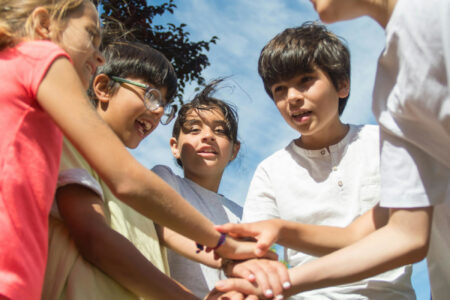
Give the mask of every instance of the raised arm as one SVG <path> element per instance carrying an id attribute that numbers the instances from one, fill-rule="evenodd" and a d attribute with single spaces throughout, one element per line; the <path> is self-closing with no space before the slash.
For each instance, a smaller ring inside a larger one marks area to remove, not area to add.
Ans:
<path id="1" fill-rule="evenodd" d="M 73 67 L 67 59 L 59 58 L 52 65 L 38 89 L 37 98 L 40 104 L 52 117 L 68 138 L 105 181 L 116 196 L 127 204 L 147 217 L 162 225 L 166 226 L 204 245 L 211 247 L 215 246 L 220 236 L 218 232 L 214 230 L 212 223 L 198 212 L 159 177 L 138 163 L 125 148 L 112 131 L 97 114 L 90 104 L 77 75 Z M 233 258 L 240 245 L 230 238 L 217 252 L 221 255 Z"/>

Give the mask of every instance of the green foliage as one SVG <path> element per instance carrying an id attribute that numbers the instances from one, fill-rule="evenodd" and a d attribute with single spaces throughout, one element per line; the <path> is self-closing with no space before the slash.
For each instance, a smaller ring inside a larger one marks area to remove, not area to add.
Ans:
<path id="1" fill-rule="evenodd" d="M 208 41 L 200 41 L 194 42 L 189 39 L 190 33 L 186 31 L 186 24 L 175 25 L 171 24 L 162 25 L 152 23 L 155 17 L 168 13 L 173 14 L 175 7 L 174 0 L 169 0 L 159 5 L 149 5 L 146 0 L 96 0 L 97 4 L 101 6 L 101 19 L 103 23 L 108 23 L 108 26 L 117 26 L 126 31 L 131 32 L 135 39 L 139 41 L 147 44 L 163 53 L 172 62 L 178 78 L 178 89 L 179 87 L 178 99 L 182 104 L 182 94 L 187 83 L 192 82 L 197 82 L 200 86 L 206 82 L 200 73 L 210 64 L 208 58 L 202 51 L 209 51 L 211 44 L 215 44 L 218 38 L 214 36 Z"/>

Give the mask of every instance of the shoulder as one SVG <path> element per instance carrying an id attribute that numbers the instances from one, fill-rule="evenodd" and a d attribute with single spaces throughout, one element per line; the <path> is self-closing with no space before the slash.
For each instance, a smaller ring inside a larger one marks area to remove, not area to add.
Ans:
<path id="1" fill-rule="evenodd" d="M 167 183 L 177 190 L 178 190 L 180 185 L 183 185 L 184 178 L 181 177 L 175 174 L 170 167 L 163 165 L 155 165 L 151 170 L 162 179 Z"/>
<path id="2" fill-rule="evenodd" d="M 368 124 L 370 125 L 350 125 L 351 129 L 356 134 L 354 134 L 356 139 L 364 141 L 374 141 L 378 142 L 380 134 L 379 133 L 379 127 L 378 125 L 374 125 Z"/>
<path id="3" fill-rule="evenodd" d="M 161 175 L 174 176 L 175 174 L 173 172 L 170 167 L 163 165 L 155 165 L 151 170 L 155 173 L 159 175 Z"/>
<path id="4" fill-rule="evenodd" d="M 29 41 L 23 42 L 17 45 L 17 49 L 19 50 L 19 53 L 24 54 L 32 58 L 38 59 L 39 58 L 47 58 L 50 56 L 64 56 L 70 59 L 69 55 L 59 46 L 51 41 L 39 40 L 35 40 L 33 41 Z"/>
<path id="5" fill-rule="evenodd" d="M 278 168 L 281 162 L 283 161 L 290 160 L 292 156 L 289 154 L 293 152 L 294 142 L 295 141 L 291 141 L 287 146 L 283 148 L 278 150 L 272 154 L 267 157 L 259 163 L 258 168 Z"/>

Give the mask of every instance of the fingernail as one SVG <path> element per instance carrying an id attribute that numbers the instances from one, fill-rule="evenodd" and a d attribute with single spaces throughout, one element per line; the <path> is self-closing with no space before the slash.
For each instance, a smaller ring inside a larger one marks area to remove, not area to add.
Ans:
<path id="1" fill-rule="evenodd" d="M 250 274 L 248 277 L 248 280 L 252 281 L 255 280 L 255 275 L 254 274 Z"/>
<path id="2" fill-rule="evenodd" d="M 291 286 L 290 282 L 284 282 L 282 285 L 284 289 L 289 289 Z"/>
<path id="3" fill-rule="evenodd" d="M 273 295 L 273 291 L 271 289 L 267 289 L 264 294 L 265 294 L 266 297 L 272 297 Z"/>
<path id="4" fill-rule="evenodd" d="M 225 285 L 223 281 L 219 281 L 215 283 L 215 287 L 217 288 L 221 288 L 225 286 Z"/>
<path id="5" fill-rule="evenodd" d="M 283 295 L 278 295 L 274 298 L 277 300 L 283 300 L 284 299 Z"/>

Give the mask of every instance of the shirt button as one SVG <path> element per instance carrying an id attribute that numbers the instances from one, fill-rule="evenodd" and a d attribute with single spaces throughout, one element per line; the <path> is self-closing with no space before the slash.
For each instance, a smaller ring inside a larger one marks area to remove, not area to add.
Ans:
<path id="1" fill-rule="evenodd" d="M 337 167 L 335 167 L 337 166 L 333 167 L 332 171 L 333 169 L 333 171 L 337 171 Z"/>
<path id="2" fill-rule="evenodd" d="M 338 184 L 341 188 L 343 186 L 343 182 L 342 181 L 338 181 Z"/>
<path id="3" fill-rule="evenodd" d="M 325 150 L 321 150 L 320 154 L 321 152 L 321 155 L 325 155 Z"/>

